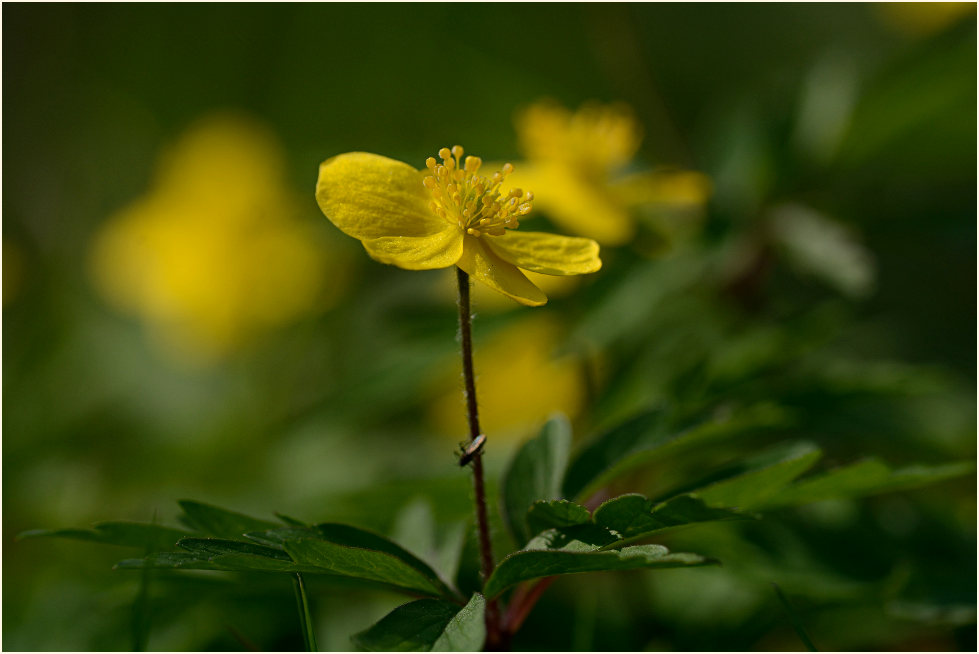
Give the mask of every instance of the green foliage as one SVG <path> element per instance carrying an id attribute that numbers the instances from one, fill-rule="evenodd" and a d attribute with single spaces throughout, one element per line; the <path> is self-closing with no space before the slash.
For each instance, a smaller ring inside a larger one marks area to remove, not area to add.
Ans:
<path id="1" fill-rule="evenodd" d="M 124 522 L 103 522 L 86 529 L 29 530 L 18 535 L 22 539 L 29 538 L 52 537 L 74 539 L 121 546 L 147 549 L 151 551 L 164 550 L 172 547 L 181 539 L 191 535 L 191 533 L 183 530 L 152 524 Z"/>
<path id="2" fill-rule="evenodd" d="M 367 630 L 353 636 L 354 644 L 366 651 L 477 651 L 481 649 L 485 634 L 484 617 L 485 601 L 481 595 L 475 593 L 467 605 L 461 608 L 456 604 L 442 600 L 426 599 L 417 600 L 398 607 Z"/>
<path id="3" fill-rule="evenodd" d="M 561 484 L 571 445 L 571 425 L 564 416 L 556 416 L 549 420 L 536 438 L 527 441 L 518 451 L 503 477 L 501 509 L 511 533 L 518 543 L 525 543 L 531 535 L 527 522 L 527 511 L 536 501 L 558 499 L 561 495 Z"/>
<path id="4" fill-rule="evenodd" d="M 485 585 L 484 592 L 488 598 L 494 598 L 508 588 L 523 581 L 558 575 L 592 572 L 683 567 L 708 565 L 714 562 L 699 555 L 687 553 L 670 553 L 668 549 L 660 545 L 641 545 L 628 547 L 615 551 L 600 551 L 597 547 L 590 551 L 526 550 L 516 552 L 503 559 Z"/>

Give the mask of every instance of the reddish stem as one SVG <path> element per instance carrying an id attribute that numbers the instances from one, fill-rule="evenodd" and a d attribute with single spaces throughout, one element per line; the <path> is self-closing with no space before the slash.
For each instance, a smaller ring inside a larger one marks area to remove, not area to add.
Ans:
<path id="1" fill-rule="evenodd" d="M 471 444 L 480 434 L 472 355 L 470 293 L 469 274 L 457 267 L 459 322 L 460 328 L 465 389 L 470 437 Z M 476 452 L 472 459 L 473 478 L 482 575 L 484 584 L 494 570 L 481 452 Z M 493 651 L 501 649 L 505 645 L 501 628 L 498 602 L 494 599 L 486 602 L 485 618 L 487 634 L 486 649 Z"/>

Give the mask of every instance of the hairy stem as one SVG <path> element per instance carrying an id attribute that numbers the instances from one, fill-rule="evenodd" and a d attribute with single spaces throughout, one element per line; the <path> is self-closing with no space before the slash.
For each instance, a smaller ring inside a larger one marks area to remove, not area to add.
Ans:
<path id="1" fill-rule="evenodd" d="M 470 293 L 469 274 L 457 267 L 459 322 L 461 339 L 463 366 L 470 443 L 476 440 L 480 432 L 472 357 Z M 492 573 L 494 567 L 490 536 L 482 460 L 482 453 L 477 451 L 472 458 L 476 515 L 479 539 L 481 569 L 484 583 Z M 485 611 L 487 635 L 486 649 L 497 650 L 504 646 L 500 621 L 499 607 L 496 600 L 488 600 Z"/>

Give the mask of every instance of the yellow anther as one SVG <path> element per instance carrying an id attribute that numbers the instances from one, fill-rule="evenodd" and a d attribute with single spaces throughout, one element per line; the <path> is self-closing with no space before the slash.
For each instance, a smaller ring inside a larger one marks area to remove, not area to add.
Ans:
<path id="1" fill-rule="evenodd" d="M 513 165 L 508 163 L 489 178 L 477 174 L 483 163 L 479 157 L 470 156 L 463 159 L 464 149 L 459 145 L 448 148 L 441 148 L 438 153 L 443 162 L 439 165 L 433 156 L 426 159 L 426 167 L 433 173 L 423 178 L 423 184 L 429 192 L 431 200 L 429 207 L 434 214 L 452 224 L 456 224 L 468 235 L 478 238 L 482 236 L 503 236 L 507 229 L 514 229 L 519 226 L 518 216 L 525 215 L 531 210 L 533 195 L 519 188 L 515 188 L 504 193 L 500 188 L 504 178 L 514 171 Z"/>

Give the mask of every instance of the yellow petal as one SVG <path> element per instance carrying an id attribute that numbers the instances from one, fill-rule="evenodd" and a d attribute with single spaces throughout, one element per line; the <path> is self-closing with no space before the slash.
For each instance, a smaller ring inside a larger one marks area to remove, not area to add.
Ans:
<path id="1" fill-rule="evenodd" d="M 665 205 L 679 207 L 699 207 L 706 203 L 712 191 L 711 181 L 706 175 L 693 171 L 651 171 L 631 175 L 618 181 L 611 186 L 613 192 L 626 206 L 637 206 L 645 204 Z"/>
<path id="2" fill-rule="evenodd" d="M 339 155 L 323 162 L 320 167 L 316 191 L 317 202 L 328 219 L 345 233 L 361 240 L 392 236 L 430 236 L 445 230 L 445 221 L 433 214 L 428 207 L 429 198 L 422 183 L 423 174 L 405 163 L 370 153 L 354 152 Z"/>
<path id="3" fill-rule="evenodd" d="M 471 276 L 493 289 L 529 306 L 542 306 L 548 301 L 546 295 L 530 281 L 516 266 L 503 260 L 483 244 L 479 238 L 466 236 L 462 255 L 456 264 Z"/>
<path id="4" fill-rule="evenodd" d="M 446 229 L 433 235 L 416 237 L 392 236 L 364 240 L 363 245 L 372 258 L 383 263 L 395 265 L 403 269 L 416 270 L 443 268 L 455 265 L 463 253 L 463 233 L 457 226 L 446 224 Z"/>
<path id="5" fill-rule="evenodd" d="M 598 244 L 593 240 L 585 238 L 563 236 L 538 232 L 509 231 L 502 236 L 487 238 L 487 244 L 500 258 L 525 270 L 550 275 L 572 275 L 589 273 L 598 271 L 601 267 Z"/>
<path id="6" fill-rule="evenodd" d="M 532 191 L 534 195 L 534 213 L 540 211 L 561 227 L 570 232 L 593 239 L 604 245 L 621 245 L 630 241 L 635 231 L 635 223 L 627 208 L 599 182 L 579 175 L 570 167 L 558 164 L 532 164 L 525 162 L 516 164 L 514 173 L 507 179 L 508 185 Z"/>

